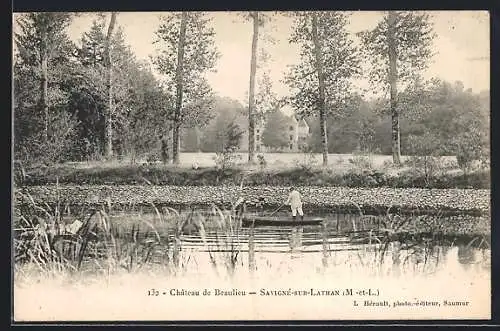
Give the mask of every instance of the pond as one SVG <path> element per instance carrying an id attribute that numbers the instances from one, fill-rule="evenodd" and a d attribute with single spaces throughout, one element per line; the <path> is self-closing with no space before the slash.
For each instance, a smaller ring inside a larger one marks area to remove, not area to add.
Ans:
<path id="1" fill-rule="evenodd" d="M 155 320 L 238 319 L 317 319 L 400 318 L 404 315 L 413 318 L 489 318 L 491 261 L 488 235 L 460 236 L 411 233 L 402 240 L 393 240 L 386 228 L 383 232 L 377 219 L 361 226 L 346 215 L 327 217 L 324 225 L 306 226 L 272 226 L 242 227 L 217 213 L 206 210 L 177 215 L 173 212 L 97 214 L 91 217 L 99 224 L 106 224 L 108 230 L 88 240 L 81 264 L 77 269 L 78 255 L 66 250 L 67 263 L 75 267 L 48 276 L 42 271 L 33 272 L 33 265 L 20 263 L 15 274 L 16 299 L 18 303 L 18 315 L 37 320 L 42 316 L 58 320 L 110 320 L 151 319 Z M 388 301 L 393 306 L 396 298 L 401 302 L 421 300 L 456 302 L 467 300 L 475 304 L 475 310 L 433 310 L 429 307 L 417 309 L 402 305 L 382 313 L 368 307 L 357 313 L 352 308 L 353 300 L 363 303 L 367 300 Z M 206 225 L 189 233 L 182 231 L 182 225 L 199 219 Z M 64 302 L 75 309 L 64 310 Z M 210 291 L 210 299 L 202 294 L 205 290 Z M 56 294 L 58 301 L 48 300 Z"/>
<path id="2" fill-rule="evenodd" d="M 479 258 L 490 245 L 489 235 L 482 233 L 458 233 L 443 231 L 443 223 L 447 227 L 463 218 L 457 215 L 444 218 L 422 216 L 365 216 L 354 214 L 316 215 L 324 221 L 317 225 L 244 226 L 241 219 L 226 211 L 215 210 L 199 210 L 177 214 L 165 209 L 156 213 L 131 212 L 97 213 L 87 219 L 87 235 L 81 233 L 77 235 L 68 234 L 60 235 L 55 247 L 72 266 L 78 264 L 78 269 L 96 268 L 96 261 L 107 260 L 111 257 L 127 270 L 156 266 L 166 267 L 170 272 L 197 273 L 206 266 L 224 273 L 246 272 L 266 266 L 289 266 L 304 263 L 300 269 L 319 269 L 342 264 L 357 272 L 361 265 L 366 269 L 364 273 L 380 272 L 381 268 L 393 263 L 397 263 L 397 269 L 409 268 L 414 271 L 430 272 L 440 266 L 449 248 L 458 248 L 457 258 L 460 263 L 466 265 L 486 262 Z M 277 213 L 277 218 L 282 220 L 291 219 L 289 215 Z M 66 222 L 70 222 L 75 217 L 66 217 Z M 476 217 L 478 222 L 487 220 Z"/>

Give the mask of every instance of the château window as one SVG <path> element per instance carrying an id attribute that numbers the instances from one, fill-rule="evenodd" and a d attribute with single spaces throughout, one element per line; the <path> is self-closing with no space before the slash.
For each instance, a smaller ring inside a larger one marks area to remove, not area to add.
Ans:
<path id="1" fill-rule="evenodd" d="M 256 135 L 256 140 L 259 141 L 260 137 L 260 135 Z"/>
<path id="2" fill-rule="evenodd" d="M 291 142 L 293 139 L 293 135 L 290 135 L 289 138 Z"/>
<path id="3" fill-rule="evenodd" d="M 289 146 L 290 150 L 292 150 L 293 149 L 293 145 L 291 143 Z"/>
<path id="4" fill-rule="evenodd" d="M 293 129 L 293 126 L 290 126 L 289 130 L 292 131 L 293 131 L 294 127 Z"/>

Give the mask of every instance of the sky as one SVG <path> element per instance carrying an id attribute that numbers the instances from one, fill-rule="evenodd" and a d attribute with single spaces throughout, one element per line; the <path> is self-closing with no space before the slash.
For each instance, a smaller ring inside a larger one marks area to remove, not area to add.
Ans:
<path id="1" fill-rule="evenodd" d="M 435 54 L 427 72 L 423 75 L 427 78 L 436 77 L 452 82 L 459 80 L 464 83 L 465 88 L 471 88 L 475 93 L 489 88 L 490 55 L 489 15 L 487 11 L 436 11 L 430 13 L 436 35 L 433 49 Z M 221 55 L 216 67 L 216 72 L 207 74 L 207 79 L 216 93 L 246 103 L 249 80 L 252 31 L 252 23 L 243 21 L 235 12 L 211 12 L 212 22 L 216 34 L 215 43 Z M 271 58 L 267 65 L 275 93 L 279 96 L 288 96 L 288 88 L 281 82 L 288 65 L 297 64 L 299 59 L 298 48 L 287 41 L 291 31 L 291 19 L 275 14 L 273 24 L 266 27 L 262 34 L 271 35 L 276 41 L 274 45 L 262 40 L 261 45 L 265 47 Z M 117 17 L 117 23 L 124 31 L 125 39 L 138 59 L 145 60 L 155 53 L 156 45 L 152 45 L 155 38 L 155 32 L 159 25 L 160 12 L 120 12 Z M 353 38 L 357 43 L 356 32 L 373 28 L 381 18 L 382 13 L 378 12 L 357 11 L 352 13 L 347 30 L 353 34 Z M 73 41 L 78 41 L 82 33 L 89 30 L 95 14 L 89 13 L 75 18 L 68 30 L 68 34 Z M 366 80 L 356 82 L 360 88 L 370 88 Z"/>

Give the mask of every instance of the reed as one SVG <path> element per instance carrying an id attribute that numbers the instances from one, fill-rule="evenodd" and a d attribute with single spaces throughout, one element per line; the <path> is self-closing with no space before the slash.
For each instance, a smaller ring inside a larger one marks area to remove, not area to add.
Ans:
<path id="1" fill-rule="evenodd" d="M 160 254 L 160 262 L 171 271 L 179 266 L 180 256 L 179 236 L 183 227 L 190 219 L 170 208 L 160 209 L 153 205 L 157 218 L 154 223 L 139 213 L 139 221 L 131 224 L 112 218 L 113 208 L 110 200 L 99 205 L 90 207 L 76 215 L 71 214 L 69 205 L 63 207 L 59 196 L 54 208 L 43 202 L 38 202 L 21 188 L 19 193 L 23 200 L 21 205 L 14 205 L 13 225 L 14 261 L 17 266 L 32 264 L 41 272 L 46 274 L 66 271 L 77 272 L 91 272 L 109 275 L 120 270 L 132 272 L 149 267 Z M 82 224 L 75 232 L 68 232 L 68 224 L 77 220 Z M 170 239 L 168 228 L 173 228 L 174 240 Z M 190 261 L 190 257 L 186 259 L 180 264 L 183 266 Z"/>

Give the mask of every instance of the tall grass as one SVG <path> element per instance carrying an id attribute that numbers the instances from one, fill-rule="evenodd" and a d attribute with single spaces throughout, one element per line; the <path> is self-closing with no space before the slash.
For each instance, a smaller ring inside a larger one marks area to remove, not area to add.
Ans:
<path id="1" fill-rule="evenodd" d="M 158 214 L 158 221 L 154 224 L 140 217 L 140 223 L 128 224 L 121 224 L 110 217 L 112 207 L 110 202 L 89 208 L 79 215 L 72 215 L 69 211 L 69 206 L 63 207 L 67 212 L 64 216 L 59 202 L 52 207 L 45 203 L 36 202 L 28 193 L 20 192 L 24 203 L 15 206 L 14 215 L 14 254 L 16 263 L 30 263 L 36 265 L 40 271 L 49 272 L 54 268 L 58 271 L 66 270 L 77 271 L 92 266 L 94 271 L 109 274 L 115 271 L 122 269 L 132 272 L 148 264 L 159 250 L 166 266 L 171 259 L 176 260 L 176 254 L 172 250 L 176 243 L 171 243 L 168 235 L 161 235 L 157 228 L 171 223 L 178 226 L 184 222 L 179 215 L 173 215 L 169 209 L 167 214 L 162 213 L 155 207 Z M 75 233 L 68 232 L 67 223 L 71 223 L 78 218 L 82 219 L 81 226 Z"/>
<path id="2" fill-rule="evenodd" d="M 387 208 L 385 214 L 377 216 L 369 215 L 364 215 L 361 207 L 356 205 L 358 212 L 357 220 L 351 218 L 352 224 L 351 229 L 346 231 L 353 241 L 364 244 L 362 249 L 358 251 L 357 256 L 360 263 L 371 270 L 376 270 L 379 274 L 390 259 L 393 274 L 398 275 L 402 269 L 412 267 L 416 272 L 416 268 L 431 269 L 436 268 L 440 261 L 442 247 L 455 247 L 457 239 L 461 241 L 458 245 L 466 250 L 474 247 L 478 249 L 489 249 L 489 240 L 482 234 L 461 237 L 457 234 L 447 233 L 447 229 L 450 228 L 450 218 L 439 212 L 435 215 L 422 215 L 417 208 L 412 214 L 402 215 L 392 212 L 394 207 Z M 432 261 L 435 265 L 430 265 Z"/>
<path id="3" fill-rule="evenodd" d="M 69 204 L 62 206 L 60 196 L 53 206 L 36 200 L 28 193 L 21 190 L 19 194 L 21 198 L 20 203 L 15 205 L 14 222 L 14 256 L 17 265 L 33 264 L 40 273 L 52 273 L 88 271 L 108 275 L 121 270 L 133 272 L 153 266 L 160 266 L 170 273 L 177 273 L 186 269 L 191 260 L 191 256 L 183 254 L 181 242 L 182 236 L 194 231 L 204 242 L 214 266 L 222 266 L 232 275 L 239 261 L 240 251 L 239 235 L 241 230 L 241 215 L 236 215 L 236 210 L 223 210 L 214 205 L 209 216 L 192 209 L 190 213 L 182 214 L 173 208 L 165 207 L 159 208 L 151 202 L 156 218 L 152 219 L 139 212 L 137 223 L 117 218 L 110 200 L 72 215 Z M 215 228 L 216 237 L 215 246 L 208 244 L 205 228 L 207 224 Z M 81 225 L 75 233 L 68 232 L 68 224 L 81 219 Z"/>

